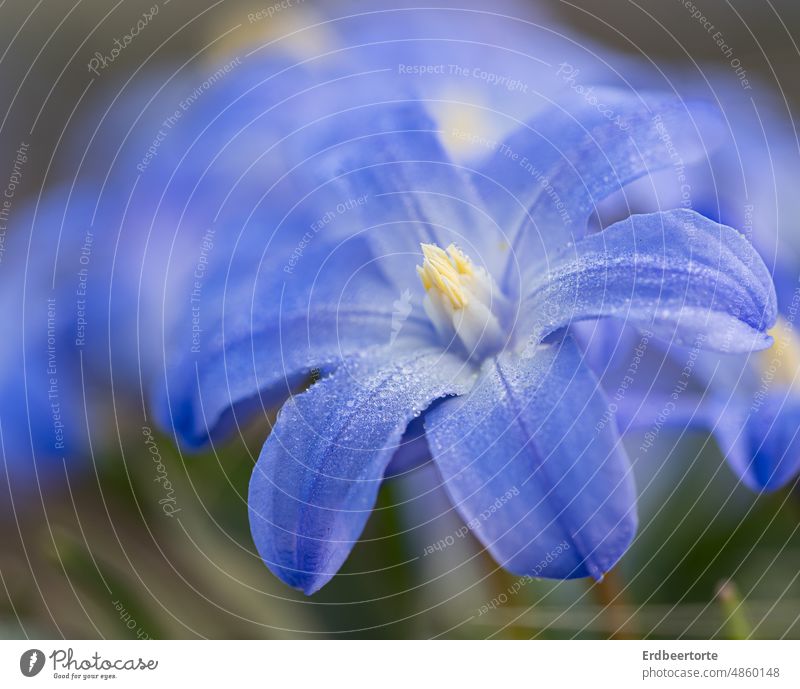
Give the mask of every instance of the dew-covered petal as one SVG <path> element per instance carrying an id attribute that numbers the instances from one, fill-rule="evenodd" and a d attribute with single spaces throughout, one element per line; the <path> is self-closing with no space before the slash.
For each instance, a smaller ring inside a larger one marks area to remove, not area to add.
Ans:
<path id="1" fill-rule="evenodd" d="M 631 470 L 613 424 L 595 428 L 609 407 L 597 381 L 583 362 L 577 346 L 569 338 L 558 343 L 532 348 L 521 357 L 507 353 L 501 355 L 478 381 L 469 395 L 445 401 L 426 415 L 425 424 L 431 450 L 452 500 L 468 526 L 499 564 L 513 573 L 550 578 L 600 577 L 616 563 L 631 543 L 636 530 L 635 491 Z"/>
<path id="2" fill-rule="evenodd" d="M 684 165 L 707 155 L 717 142 L 718 111 L 705 103 L 689 102 L 663 95 L 631 94 L 610 89 L 593 89 L 593 98 L 582 98 L 566 107 L 552 107 L 520 128 L 507 139 L 481 171 L 480 186 L 493 218 L 509 230 L 510 238 L 506 281 L 513 287 L 515 273 L 525 276 L 530 261 L 585 234 L 588 221 L 597 204 L 629 183 L 654 171 L 679 164 Z"/>
<path id="3" fill-rule="evenodd" d="M 466 392 L 474 378 L 461 359 L 431 348 L 400 357 L 387 351 L 381 356 L 350 361 L 333 375 L 286 402 L 263 449 L 251 479 L 249 498 L 251 529 L 259 553 L 273 573 L 288 584 L 311 594 L 318 590 L 339 570 L 361 533 L 373 507 L 385 471 L 409 423 L 439 397 Z"/>
<path id="4" fill-rule="evenodd" d="M 760 258 L 744 237 L 733 229 L 716 223 L 687 209 L 634 216 L 582 240 L 561 253 L 546 266 L 540 266 L 539 274 L 530 286 L 523 308 L 522 328 L 538 340 L 557 329 L 583 319 L 613 316 L 676 343 L 728 352 L 744 352 L 768 347 L 773 340 L 765 333 L 776 321 L 776 298 L 770 275 Z"/>

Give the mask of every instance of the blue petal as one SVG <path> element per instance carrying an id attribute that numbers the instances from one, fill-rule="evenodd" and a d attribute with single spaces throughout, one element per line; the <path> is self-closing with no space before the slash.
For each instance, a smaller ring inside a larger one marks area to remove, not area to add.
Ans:
<path id="1" fill-rule="evenodd" d="M 694 395 L 683 395 L 679 405 L 672 403 L 672 394 L 661 387 L 652 387 L 645 400 L 633 394 L 618 406 L 617 421 L 622 429 L 652 429 L 656 417 L 661 427 L 681 430 L 691 428 L 712 434 L 731 468 L 747 487 L 756 492 L 777 490 L 786 485 L 800 473 L 800 403 L 792 389 L 777 389 L 771 392 L 759 403 L 741 389 L 722 396 L 713 379 L 707 395 L 701 398 Z M 735 369 L 736 365 L 731 361 L 726 364 Z"/>
<path id="2" fill-rule="evenodd" d="M 776 341 L 772 348 L 745 356 L 687 349 L 652 339 L 651 334 L 622 325 L 622 321 L 609 320 L 582 323 L 569 328 L 585 349 L 585 358 L 613 398 L 618 426 L 623 435 L 630 429 L 653 431 L 655 426 L 683 431 L 689 429 L 713 436 L 732 469 L 745 485 L 757 492 L 775 490 L 787 484 L 800 472 L 800 434 L 796 434 L 800 421 L 800 399 L 791 385 L 793 336 L 790 323 L 782 322 L 773 331 Z"/>
<path id="3" fill-rule="evenodd" d="M 735 399 L 726 405 L 716 404 L 717 412 L 709 421 L 720 448 L 731 467 L 747 486 L 755 491 L 774 491 L 784 486 L 800 473 L 800 402 L 793 390 L 773 390 L 759 407 L 741 405 L 741 399 Z"/>
<path id="4" fill-rule="evenodd" d="M 686 102 L 665 96 L 634 96 L 610 89 L 598 89 L 593 93 L 602 108 L 583 99 L 576 107 L 549 109 L 513 134 L 481 171 L 481 187 L 496 221 L 511 233 L 509 268 L 525 273 L 529 260 L 585 235 L 588 220 L 598 203 L 634 180 L 660 169 L 704 157 L 717 141 L 716 130 L 720 118 L 716 110 L 704 104 Z M 512 285 L 514 280 L 507 276 L 507 284 Z"/>
<path id="5" fill-rule="evenodd" d="M 525 313 L 524 332 L 539 338 L 574 321 L 611 315 L 678 344 L 701 344 L 705 348 L 728 352 L 744 352 L 768 347 L 773 339 L 764 332 L 775 323 L 777 311 L 775 293 L 770 276 L 763 262 L 745 238 L 733 229 L 713 222 L 691 211 L 679 210 L 632 217 L 578 242 L 570 249 L 562 252 L 546 266 L 540 266 L 540 277 L 534 281 L 523 307 Z"/>
<path id="6" fill-rule="evenodd" d="M 443 475 L 445 486 L 463 519 L 500 565 L 517 574 L 549 578 L 600 577 L 616 563 L 630 545 L 636 531 L 635 490 L 631 469 L 613 424 L 596 431 L 595 426 L 607 411 L 607 402 L 597 382 L 584 364 L 575 343 L 569 338 L 557 344 L 541 346 L 521 358 L 503 353 L 468 396 L 447 400 L 426 415 L 426 429 L 433 456 Z"/>
<path id="7" fill-rule="evenodd" d="M 251 529 L 258 550 L 268 567 L 285 582 L 310 594 L 326 584 L 342 565 L 362 531 L 374 505 L 382 478 L 409 422 L 438 397 L 465 392 L 472 380 L 462 361 L 435 348 L 402 357 L 383 356 L 352 361 L 343 369 L 287 402 L 265 444 L 251 479 L 249 498 Z"/>
<path id="8" fill-rule="evenodd" d="M 331 150 L 321 168 L 322 175 L 352 197 L 367 196 L 377 202 L 366 205 L 357 219 L 383 269 L 399 287 L 407 285 L 420 258 L 420 243 L 435 243 L 444 248 L 454 242 L 477 262 L 496 274 L 500 266 L 501 230 L 491 221 L 470 178 L 461 167 L 452 162 L 443 147 L 436 127 L 422 103 L 409 101 L 381 104 L 358 113 L 348 132 L 358 132 L 358 137 L 345 140 Z"/>

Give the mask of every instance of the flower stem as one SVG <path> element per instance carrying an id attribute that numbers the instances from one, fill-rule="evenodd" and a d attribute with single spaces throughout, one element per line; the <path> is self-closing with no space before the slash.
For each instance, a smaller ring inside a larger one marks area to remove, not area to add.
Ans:
<path id="1" fill-rule="evenodd" d="M 603 614 L 607 620 L 610 631 L 609 639 L 635 639 L 640 637 L 636 632 L 633 619 L 628 612 L 631 608 L 626 604 L 625 583 L 618 570 L 617 568 L 605 574 L 602 580 L 595 583 L 591 589 L 598 603 L 603 607 Z"/>
<path id="2" fill-rule="evenodd" d="M 724 617 L 723 624 L 723 634 L 726 639 L 733 640 L 742 640 L 752 638 L 752 628 L 745 614 L 743 603 L 737 587 L 733 581 L 727 580 L 719 583 L 716 592 L 716 598 L 720 605 Z"/>

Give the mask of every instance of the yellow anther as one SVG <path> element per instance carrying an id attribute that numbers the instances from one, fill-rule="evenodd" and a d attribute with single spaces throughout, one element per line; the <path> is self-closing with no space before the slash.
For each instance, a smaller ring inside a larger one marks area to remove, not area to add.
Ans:
<path id="1" fill-rule="evenodd" d="M 447 252 L 454 266 L 459 273 L 465 275 L 473 275 L 473 268 L 471 260 L 459 249 L 452 243 L 448 247 Z"/>
<path id="2" fill-rule="evenodd" d="M 434 244 L 421 244 L 424 260 L 422 265 L 417 267 L 418 274 L 426 291 L 436 289 L 447 298 L 454 309 L 462 309 L 470 302 L 464 287 L 464 278 L 473 276 L 473 267 L 470 259 L 453 244 L 448 247 L 446 251 Z"/>
<path id="3" fill-rule="evenodd" d="M 759 352 L 755 355 L 763 375 L 769 375 L 772 380 L 784 385 L 800 389 L 800 336 L 795 332 L 791 323 L 780 316 L 775 326 L 769 330 L 768 334 L 774 338 L 773 347 Z"/>
<path id="4" fill-rule="evenodd" d="M 427 292 L 432 287 L 432 283 L 427 275 L 427 271 L 421 266 L 416 266 L 417 273 L 421 280 L 424 288 Z"/>

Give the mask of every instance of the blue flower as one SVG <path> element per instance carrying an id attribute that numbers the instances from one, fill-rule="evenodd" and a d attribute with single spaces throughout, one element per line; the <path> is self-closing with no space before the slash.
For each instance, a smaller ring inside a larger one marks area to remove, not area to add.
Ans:
<path id="1" fill-rule="evenodd" d="M 563 332 L 573 321 L 612 316 L 686 344 L 702 335 L 708 348 L 727 346 L 745 352 L 770 346 L 767 330 L 775 320 L 775 295 L 767 269 L 737 231 L 685 210 L 634 216 L 592 235 L 585 232 L 595 204 L 634 179 L 672 163 L 653 113 L 675 133 L 672 143 L 687 160 L 703 155 L 704 141 L 697 132 L 714 124 L 715 113 L 697 104 L 689 113 L 682 104 L 664 98 L 630 99 L 607 93 L 622 120 L 612 120 L 589 103 L 568 112 L 553 107 L 512 135 L 478 171 L 452 164 L 428 115 L 415 102 L 380 104 L 351 112 L 315 164 L 322 186 L 338 189 L 339 207 L 315 210 L 327 223 L 305 240 L 290 232 L 282 241 L 248 245 L 255 267 L 208 277 L 225 314 L 198 352 L 189 353 L 185 341 L 169 343 L 168 387 L 159 407 L 160 421 L 190 447 L 223 438 L 260 410 L 288 396 L 253 472 L 249 494 L 252 534 L 264 562 L 280 578 L 310 595 L 336 574 L 361 534 L 393 457 L 419 442 L 420 428 L 454 505 L 498 563 L 513 572 L 557 578 L 603 576 L 626 550 L 636 531 L 635 493 L 630 468 L 613 424 L 595 430 L 609 404 L 574 341 Z M 291 395 L 309 375 L 318 380 L 305 392 Z"/>

